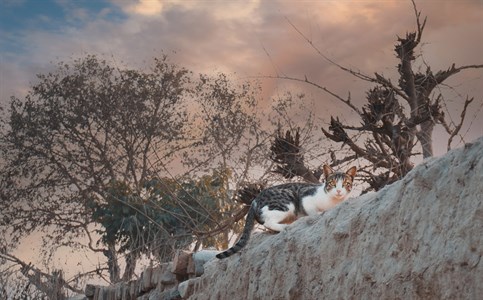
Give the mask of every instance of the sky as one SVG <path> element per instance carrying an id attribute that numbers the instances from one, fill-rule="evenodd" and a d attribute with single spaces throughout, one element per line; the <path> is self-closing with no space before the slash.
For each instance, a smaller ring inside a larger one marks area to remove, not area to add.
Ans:
<path id="1" fill-rule="evenodd" d="M 0 0 L 0 103 L 7 103 L 11 96 L 23 97 L 35 80 L 35 74 L 48 72 L 53 69 L 55 63 L 91 54 L 112 60 L 129 67 L 148 69 L 153 58 L 167 53 L 171 60 L 196 72 L 225 72 L 240 80 L 261 76 L 287 75 L 310 78 L 344 97 L 350 92 L 355 102 L 363 103 L 365 91 L 371 86 L 339 70 L 316 53 L 297 31 L 307 36 L 322 53 L 341 65 L 369 74 L 380 73 L 397 81 L 395 67 L 397 63 L 393 49 L 397 37 L 415 29 L 415 17 L 412 4 L 409 0 L 257 0 L 251 1 L 221 0 Z M 424 62 L 431 65 L 433 71 L 448 68 L 453 62 L 457 66 L 483 63 L 483 0 L 419 0 L 417 4 L 423 15 L 429 17 L 420 54 Z M 483 114 L 481 104 L 483 100 L 482 69 L 464 71 L 447 82 L 452 88 L 440 86 L 445 95 L 448 115 L 457 122 L 461 105 L 467 95 L 475 97 L 464 132 L 467 142 L 483 134 Z M 268 102 L 271 97 L 276 97 L 288 89 L 298 89 L 307 93 L 316 104 L 315 110 L 327 122 L 329 114 L 343 114 L 346 109 L 328 95 L 307 87 L 280 80 L 264 80 L 262 98 Z"/>
<path id="2" fill-rule="evenodd" d="M 6 104 L 11 96 L 23 97 L 35 80 L 35 74 L 49 72 L 57 62 L 92 54 L 111 59 L 130 67 L 147 69 L 153 58 L 167 53 L 170 60 L 196 72 L 226 72 L 241 80 L 254 77 L 284 75 L 306 77 L 345 97 L 350 92 L 355 103 L 362 103 L 366 90 L 371 86 L 341 71 L 318 55 L 296 30 L 306 35 L 321 52 L 332 60 L 346 67 L 368 74 L 381 73 L 397 82 L 395 67 L 398 63 L 393 49 L 397 38 L 416 28 L 412 3 L 408 0 L 256 0 L 252 1 L 214 0 L 0 0 L 0 103 Z M 434 71 L 457 65 L 483 64 L 483 0 L 418 0 L 417 6 L 428 19 L 419 58 Z M 483 135 L 483 69 L 465 71 L 454 76 L 438 89 L 444 94 L 445 114 L 457 122 L 461 111 L 460 107 L 467 95 L 476 99 L 467 112 L 467 121 L 461 131 L 466 143 Z M 264 80 L 262 85 L 265 102 L 291 88 L 306 92 L 315 104 L 314 109 L 323 121 L 328 122 L 329 116 L 346 112 L 344 118 L 354 117 L 339 102 L 328 95 L 302 85 L 295 86 L 291 83 L 279 80 Z M 440 128 L 436 132 L 436 154 L 445 153 L 445 136 Z"/>

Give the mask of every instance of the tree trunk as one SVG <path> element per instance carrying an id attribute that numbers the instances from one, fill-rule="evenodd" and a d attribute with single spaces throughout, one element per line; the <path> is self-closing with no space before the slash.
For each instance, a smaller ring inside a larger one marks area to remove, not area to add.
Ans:
<path id="1" fill-rule="evenodd" d="M 108 249 L 104 251 L 104 255 L 107 257 L 108 261 L 108 266 L 110 279 L 111 283 L 115 283 L 120 281 L 120 269 L 118 261 L 117 254 L 114 243 L 109 243 L 108 245 Z"/>
<path id="2" fill-rule="evenodd" d="M 432 135 L 434 127 L 434 123 L 431 119 L 430 121 L 423 122 L 420 126 L 420 130 L 417 135 L 419 141 L 420 141 L 423 153 L 423 159 L 428 158 L 433 156 L 433 148 L 432 143 L 433 145 Z"/>
<path id="3" fill-rule="evenodd" d="M 137 262 L 137 256 L 135 253 L 131 252 L 126 255 L 126 266 L 122 279 L 124 282 L 128 281 L 133 277 Z"/>

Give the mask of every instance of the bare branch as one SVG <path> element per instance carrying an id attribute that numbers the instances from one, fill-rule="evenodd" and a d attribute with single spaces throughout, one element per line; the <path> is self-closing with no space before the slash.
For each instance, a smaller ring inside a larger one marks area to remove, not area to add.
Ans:
<path id="1" fill-rule="evenodd" d="M 0 258 L 4 259 L 12 263 L 20 266 L 22 274 L 29 280 L 29 282 L 35 286 L 41 291 L 47 295 L 49 295 L 61 293 L 61 288 L 66 288 L 74 292 L 78 293 L 82 293 L 83 291 L 72 286 L 64 279 L 60 272 L 59 274 L 48 274 L 35 267 L 30 263 L 28 264 L 17 257 L 13 255 L 6 253 L 0 253 Z"/>
<path id="2" fill-rule="evenodd" d="M 311 39 L 310 39 L 304 34 L 286 17 L 287 22 L 291 25 L 294 29 L 312 48 L 324 59 L 330 63 L 336 66 L 340 69 L 351 74 L 352 75 L 360 79 L 371 82 L 375 82 L 375 79 L 369 76 L 345 67 L 337 63 L 336 62 L 325 55 L 317 48 Z"/>
<path id="3" fill-rule="evenodd" d="M 329 129 L 335 133 L 333 134 L 330 133 L 323 128 L 321 128 L 325 136 L 330 139 L 336 142 L 342 142 L 348 145 L 353 152 L 359 157 L 362 157 L 373 163 L 375 165 L 388 168 L 390 166 L 383 160 L 375 156 L 371 155 L 364 149 L 359 146 L 353 141 L 348 136 L 342 128 L 340 121 L 331 118 L 331 124 Z"/>
<path id="4" fill-rule="evenodd" d="M 421 24 L 420 20 L 421 12 L 417 10 L 417 8 L 416 4 L 414 0 L 411 0 L 413 5 L 414 12 L 416 17 L 417 29 L 418 34 L 417 39 L 417 43 L 419 44 L 421 40 L 423 31 L 426 24 L 427 18 L 426 16 L 425 18 L 422 24 Z"/>
<path id="5" fill-rule="evenodd" d="M 341 159 L 337 159 L 337 158 L 334 151 L 332 150 L 330 150 L 331 161 L 330 166 L 333 167 L 338 166 L 342 164 L 351 161 L 355 161 L 353 160 L 357 159 L 357 155 L 351 155 L 344 157 Z"/>
<path id="6" fill-rule="evenodd" d="M 438 71 L 434 76 L 435 86 L 436 84 L 440 84 L 443 82 L 448 78 L 453 75 L 460 72 L 460 71 L 468 69 L 478 69 L 483 68 L 483 64 L 477 65 L 467 65 L 459 67 L 455 67 L 454 63 L 448 70 L 444 71 Z"/>
<path id="7" fill-rule="evenodd" d="M 250 208 L 251 204 L 256 197 L 264 188 L 264 184 L 257 184 L 250 183 L 244 185 L 243 188 L 239 189 L 235 194 L 232 200 L 244 204 L 243 208 L 236 212 L 225 222 L 214 229 L 209 231 L 194 231 L 195 235 L 200 238 L 205 238 L 213 236 L 225 231 L 232 227 L 234 223 L 235 223 L 242 219 L 248 212 Z"/>
<path id="8" fill-rule="evenodd" d="M 242 209 L 238 211 L 230 218 L 225 222 L 214 229 L 209 231 L 193 231 L 194 234 L 200 238 L 204 238 L 214 236 L 220 233 L 225 231 L 233 226 L 233 223 L 237 222 L 243 218 L 248 212 L 250 208 L 250 206 L 245 205 Z"/>
<path id="9" fill-rule="evenodd" d="M 279 79 L 288 80 L 298 82 L 306 83 L 315 87 L 327 93 L 348 106 L 353 110 L 360 115 L 361 115 L 361 113 L 359 109 L 351 102 L 350 93 L 347 99 L 346 99 L 331 91 L 327 88 L 310 80 L 306 77 L 303 79 L 287 76 L 283 75 L 285 76 L 263 76 L 258 78 Z"/>
<path id="10" fill-rule="evenodd" d="M 392 82 L 376 72 L 375 75 L 376 80 L 375 82 L 382 85 L 383 86 L 390 89 L 396 93 L 398 95 L 407 101 L 409 100 L 407 95 L 399 88 L 393 85 Z"/>
<path id="11" fill-rule="evenodd" d="M 448 140 L 447 147 L 448 152 L 451 148 L 451 144 L 453 139 L 459 132 L 465 119 L 467 108 L 469 105 L 474 99 L 475 98 L 469 98 L 467 97 L 464 104 L 463 109 L 460 116 L 460 121 L 458 125 L 452 130 L 450 136 Z"/>
<path id="12" fill-rule="evenodd" d="M 304 159 L 301 148 L 300 141 L 300 133 L 298 129 L 293 135 L 289 129 L 286 132 L 284 136 L 279 129 L 277 135 L 270 148 L 272 154 L 269 158 L 277 164 L 277 168 L 273 171 L 289 179 L 298 176 L 309 182 L 318 183 L 319 180 L 310 169 L 305 166 Z"/>

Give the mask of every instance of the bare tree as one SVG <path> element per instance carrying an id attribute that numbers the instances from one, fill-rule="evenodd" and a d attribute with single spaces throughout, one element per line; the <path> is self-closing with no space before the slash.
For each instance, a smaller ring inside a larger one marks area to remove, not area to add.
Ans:
<path id="1" fill-rule="evenodd" d="M 331 117 L 329 128 L 322 128 L 323 133 L 330 141 L 342 144 L 341 148 L 350 149 L 351 154 L 339 159 L 331 152 L 333 166 L 350 160 L 363 159 L 368 163 L 362 169 L 363 180 L 370 185 L 369 189 L 378 190 L 385 185 L 401 178 L 413 168 L 412 157 L 422 152 L 422 158 L 432 157 L 433 153 L 433 133 L 435 125 L 442 125 L 450 136 L 448 140 L 448 150 L 451 146 L 452 140 L 459 133 L 466 116 L 467 109 L 474 99 L 468 96 L 463 104 L 459 123 L 455 124 L 446 119 L 442 105 L 442 96 L 435 88 L 450 77 L 464 70 L 483 68 L 482 64 L 459 66 L 451 65 L 448 69 L 435 72 L 427 65 L 424 72 L 417 71 L 414 64 L 417 59 L 414 51 L 420 44 L 426 24 L 426 17 L 423 21 L 416 5 L 412 0 L 417 26 L 416 32 L 408 32 L 404 38 L 399 38 L 395 46 L 395 50 L 399 63 L 397 67 L 399 77 L 396 84 L 381 74 L 367 75 L 340 65 L 322 53 L 313 42 L 288 20 L 291 25 L 314 50 L 325 60 L 357 78 L 377 85 L 367 92 L 367 103 L 361 108 L 357 107 L 349 96 L 343 97 L 333 92 L 328 88 L 306 77 L 302 78 L 280 75 L 272 78 L 301 82 L 315 87 L 332 96 L 358 115 L 361 121 L 359 125 L 344 124 L 338 117 Z M 304 166 L 296 155 L 296 150 L 292 149 L 289 156 L 280 157 L 280 149 L 276 155 L 281 170 L 303 170 Z M 279 139 L 279 143 L 293 138 L 288 133 L 285 139 Z M 297 148 L 297 138 L 288 145 Z M 307 171 L 302 171 L 300 175 L 311 173 Z"/>

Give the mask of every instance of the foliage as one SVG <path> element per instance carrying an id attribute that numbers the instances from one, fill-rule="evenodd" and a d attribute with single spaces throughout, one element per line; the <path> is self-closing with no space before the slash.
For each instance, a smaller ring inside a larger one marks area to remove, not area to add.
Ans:
<path id="1" fill-rule="evenodd" d="M 82 247 L 77 238 L 85 234 L 89 236 L 89 248 L 94 251 L 108 253 L 108 257 L 115 263 L 115 246 L 103 251 L 94 247 L 89 227 L 93 224 L 91 208 L 88 204 L 98 197 L 104 197 L 111 182 L 121 180 L 135 186 L 148 176 L 155 176 L 158 172 L 151 167 L 150 157 L 157 151 L 164 154 L 163 162 L 167 163 L 175 150 L 180 149 L 179 142 L 185 138 L 186 114 L 182 109 L 182 102 L 189 92 L 189 72 L 167 63 L 166 58 L 156 61 L 150 73 L 143 73 L 132 70 L 118 70 L 93 56 L 89 56 L 84 59 L 75 60 L 72 65 L 60 63 L 56 72 L 38 76 L 39 81 L 24 100 L 12 98 L 10 109 L 9 131 L 4 137 L 4 150 L 8 160 L 2 173 L 4 196 L 1 203 L 3 212 L 2 227 L 11 228 L 12 246 L 21 237 L 40 228 L 53 228 L 53 232 L 49 233 L 49 243 L 76 247 Z M 111 281 L 118 280 L 118 274 L 111 274 Z"/>
<path id="2" fill-rule="evenodd" d="M 120 253 L 135 252 L 137 257 L 141 254 L 150 255 L 167 260 L 172 257 L 176 249 L 187 248 L 195 239 L 193 232 L 206 230 L 216 225 L 217 221 L 221 219 L 221 212 L 227 208 L 225 203 L 230 195 L 226 189 L 229 177 L 229 171 L 220 172 L 214 171 L 213 175 L 205 175 L 198 180 L 188 179 L 181 181 L 170 178 L 156 178 L 143 183 L 140 192 L 133 190 L 126 184 L 122 182 L 112 182 L 106 192 L 108 195 L 103 202 L 95 202 L 91 204 L 93 213 L 92 218 L 104 228 L 98 231 L 102 238 L 98 241 L 108 245 L 115 242 L 118 246 Z M 199 241 L 208 246 L 215 246 L 216 240 L 210 239 Z"/>
<path id="3" fill-rule="evenodd" d="M 215 76 L 200 75 L 197 79 L 189 70 L 170 64 L 166 56 L 156 60 L 149 71 L 113 67 L 106 61 L 91 55 L 68 63 L 59 63 L 52 73 L 38 75 L 38 81 L 23 99 L 13 98 L 2 122 L 0 150 L 4 158 L 0 172 L 0 231 L 7 239 L 0 241 L 2 253 L 7 254 L 18 245 L 20 239 L 36 231 L 43 231 L 43 255 L 47 264 L 56 249 L 63 246 L 103 254 L 107 260 L 107 267 L 100 266 L 94 271 L 104 276 L 107 270 L 110 282 L 130 279 L 141 255 L 151 255 L 159 261 L 169 260 L 175 247 L 184 247 L 193 242 L 209 245 L 227 244 L 229 228 L 225 228 L 225 235 L 216 238 L 201 234 L 240 207 L 226 198 L 231 197 L 228 181 L 238 182 L 245 178 L 255 162 L 260 160 L 266 133 L 257 128 L 255 89 L 248 83 L 238 85 L 222 74 Z M 121 277 L 120 259 L 125 260 L 126 266 Z M 219 170 L 214 173 L 208 175 L 207 170 Z M 20 261 L 14 260 L 14 264 L 21 266 Z M 254 131 L 256 138 L 250 138 Z"/>

